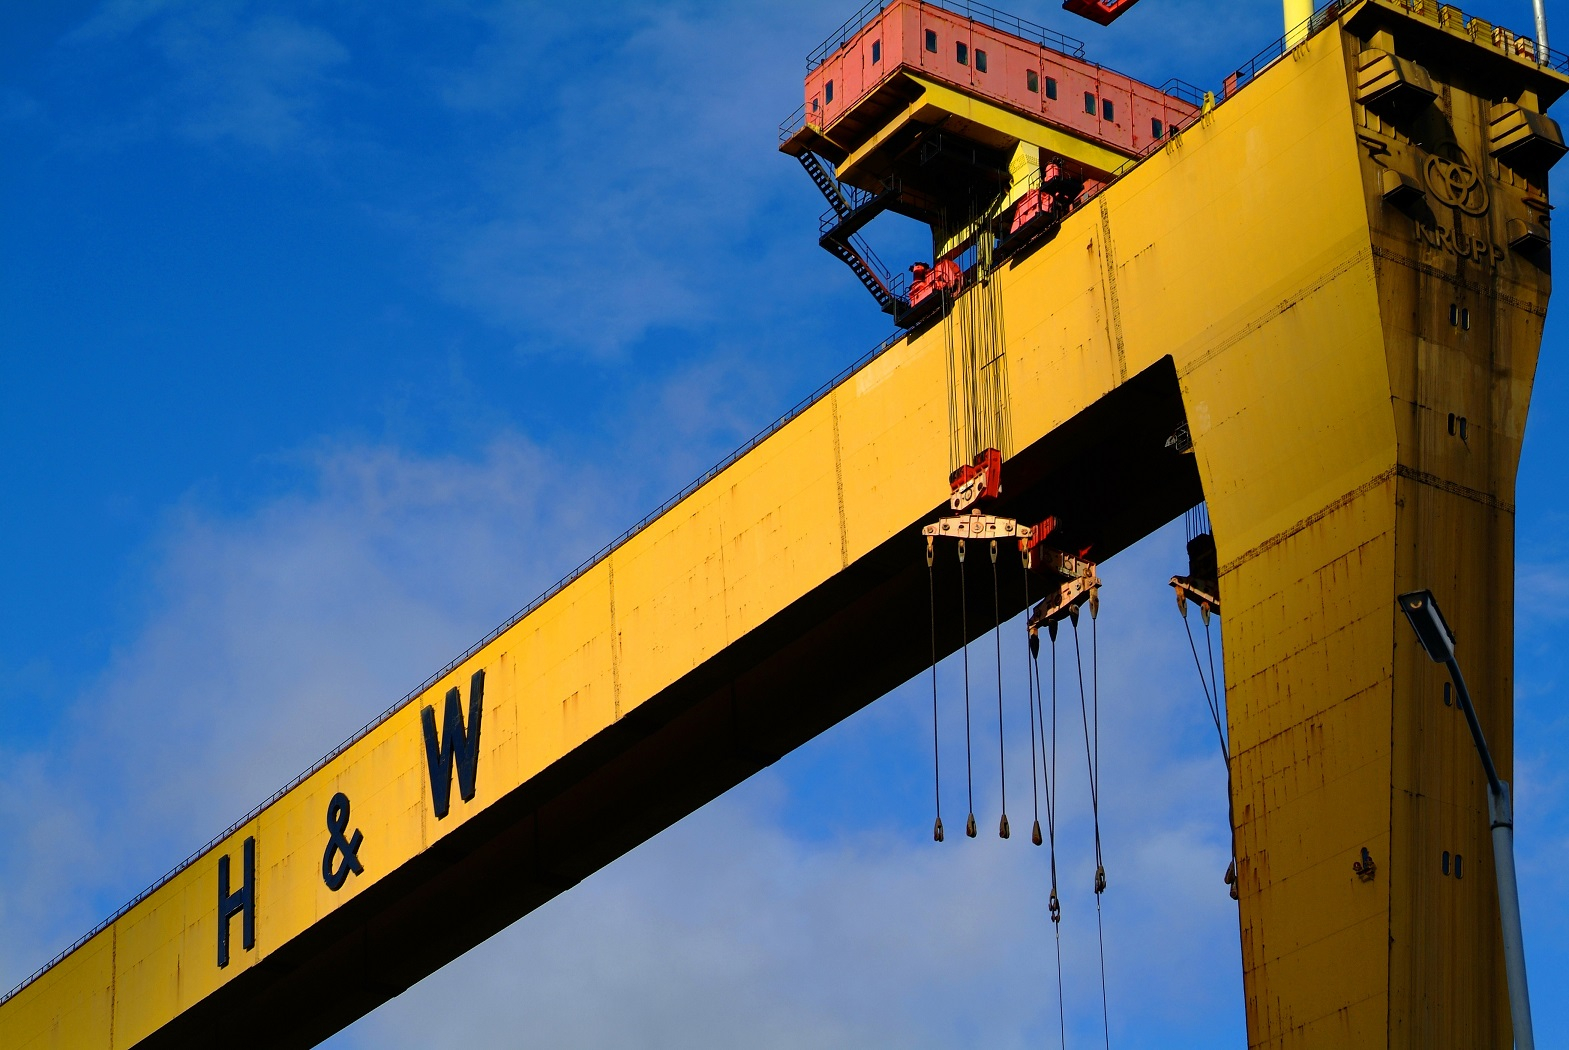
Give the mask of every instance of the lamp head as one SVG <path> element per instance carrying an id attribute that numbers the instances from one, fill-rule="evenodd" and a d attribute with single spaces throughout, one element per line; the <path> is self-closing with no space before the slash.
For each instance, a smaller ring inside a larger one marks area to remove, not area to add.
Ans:
<path id="1" fill-rule="evenodd" d="M 1399 595 L 1397 603 L 1410 622 L 1425 652 L 1434 662 L 1445 663 L 1454 658 L 1454 636 L 1443 617 L 1430 591 L 1422 590 Z"/>

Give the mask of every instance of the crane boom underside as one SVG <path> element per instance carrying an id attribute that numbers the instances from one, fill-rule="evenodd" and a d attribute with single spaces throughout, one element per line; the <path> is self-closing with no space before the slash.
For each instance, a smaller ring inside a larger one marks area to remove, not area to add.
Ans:
<path id="1" fill-rule="evenodd" d="M 1057 232 L 997 265 L 1012 440 L 998 512 L 1025 522 L 1057 516 L 1070 543 L 1103 560 L 1205 499 L 1217 542 L 1237 836 L 1239 914 L 1250 1044 L 1479 1046 L 1503 1043 L 1509 1027 L 1488 868 L 1487 812 L 1462 725 L 1435 722 L 1429 701 L 1441 680 L 1397 628 L 1396 593 L 1429 586 L 1456 626 L 1501 774 L 1510 775 L 1514 476 L 1548 295 L 1544 155 L 1535 139 L 1500 141 L 1515 106 L 1529 130 L 1569 79 L 1467 40 L 1395 0 L 1361 0 L 1060 222 Z M 945 511 L 949 494 L 949 379 L 942 317 L 900 340 L 0 1005 L 0 1046 L 310 1046 L 928 666 L 923 526 Z M 338 794 L 352 801 L 364 870 L 335 889 L 323 881 L 324 817 Z M 1426 862 L 1441 846 L 1474 857 L 1475 876 L 1459 883 Z M 1393 99 L 1368 71 L 1382 53 L 1397 58 Z M 221 908 L 220 859 L 231 896 L 246 877 L 254 894 Z M 1003 581 L 1002 614 L 1024 608 L 1023 588 Z M 1365 848 L 1378 867 L 1369 880 L 1352 870 Z M 971 634 L 992 621 L 978 590 Z M 1456 413 L 1470 422 L 1467 443 L 1448 434 Z M 218 965 L 219 928 L 229 931 L 229 963 Z M 1193 455 L 1167 443 L 1185 425 Z M 1475 324 L 1450 324 L 1462 304 Z"/>

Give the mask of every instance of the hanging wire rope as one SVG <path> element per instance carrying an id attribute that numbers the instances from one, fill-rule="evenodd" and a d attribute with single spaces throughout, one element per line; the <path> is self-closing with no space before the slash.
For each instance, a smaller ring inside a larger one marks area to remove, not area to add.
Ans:
<path id="1" fill-rule="evenodd" d="M 1220 732 L 1222 748 L 1226 753 L 1227 767 L 1229 772 L 1229 750 L 1223 729 L 1223 696 L 1219 679 L 1216 671 L 1210 625 L 1210 617 L 1207 613 L 1202 616 L 1206 638 L 1206 645 L 1210 668 L 1210 681 L 1213 685 L 1213 690 L 1215 701 L 1214 713 L 1216 717 L 1217 727 Z"/>
<path id="2" fill-rule="evenodd" d="M 1081 703 L 1081 721 L 1083 726 L 1094 830 L 1095 856 L 1097 867 L 1095 886 L 1097 895 L 1104 889 L 1104 873 L 1098 817 L 1098 782 L 1096 757 L 1098 753 L 1098 740 L 1093 739 L 1082 662 L 1078 625 L 1078 609 L 1070 611 L 1070 620 L 1074 629 L 1075 654 Z M 1093 735 L 1098 737 L 1098 711 Z"/>
<path id="3" fill-rule="evenodd" d="M 1038 761 L 1036 744 L 1038 721 L 1038 713 L 1043 719 L 1043 712 L 1039 712 L 1041 701 L 1037 673 L 1031 673 L 1038 659 L 1039 641 L 1037 628 L 1030 624 L 1028 615 L 1030 607 L 1028 566 L 1021 549 L 1021 566 L 1023 570 L 1023 588 L 1028 650 L 1026 669 L 1026 679 L 1030 719 L 1029 731 L 1031 750 L 1032 799 L 1033 823 L 1031 838 L 1033 845 L 1040 846 L 1043 842 L 1039 813 L 1039 779 L 1042 764 Z"/>
<path id="4" fill-rule="evenodd" d="M 1216 731 L 1218 743 L 1227 774 L 1227 803 L 1231 856 L 1224 879 L 1232 899 L 1237 900 L 1240 896 L 1237 880 L 1235 803 L 1231 787 L 1231 758 L 1229 752 L 1229 743 L 1225 730 L 1224 697 L 1214 658 L 1210 611 L 1207 606 L 1201 606 L 1201 618 L 1204 624 L 1209 671 L 1207 676 L 1196 646 L 1187 613 L 1186 603 L 1179 594 L 1178 605 L 1208 708 Z"/>
<path id="5" fill-rule="evenodd" d="M 998 832 L 1000 838 L 1006 839 L 1010 837 L 1006 798 L 1006 769 L 1004 735 L 1001 648 L 999 583 L 997 562 L 998 558 L 998 542 L 992 538 L 989 548 L 993 580 L 994 602 L 994 634 L 996 649 L 997 693 L 998 702 L 999 762 L 1001 789 L 1001 815 Z"/>
<path id="6" fill-rule="evenodd" d="M 949 465 L 950 473 L 969 461 L 966 454 L 969 402 L 964 397 L 963 370 L 956 344 L 954 311 L 950 309 L 949 290 L 944 286 L 938 293 L 942 298 L 944 344 L 948 386 Z"/>
<path id="7" fill-rule="evenodd" d="M 1104 939 L 1101 897 L 1106 887 L 1098 813 L 1098 651 L 1095 642 L 1095 610 L 1092 602 L 1092 674 L 1095 715 L 1092 729 L 1083 671 L 1078 625 L 1079 618 L 1077 608 L 1069 612 L 1074 631 L 1075 654 L 1078 671 L 1082 721 L 1090 786 L 1096 867 L 1094 886 L 1096 901 L 1105 1044 L 1109 1049 L 1109 1007 L 1106 990 Z"/>
<path id="8" fill-rule="evenodd" d="M 971 198 L 961 227 L 950 226 L 946 211 L 942 217 L 942 228 L 952 231 L 965 229 L 977 231 L 972 244 L 961 253 L 947 257 L 967 275 L 965 287 L 956 291 L 944 286 L 940 291 L 944 313 L 943 334 L 948 379 L 949 471 L 971 463 L 981 451 L 995 447 L 1005 456 L 1009 453 L 1010 434 L 1005 336 L 1000 283 L 992 280 L 994 238 L 985 230 L 1006 199 L 1000 194 L 982 200 Z"/>
<path id="9" fill-rule="evenodd" d="M 1107 990 L 1102 903 L 1102 895 L 1106 887 L 1106 881 L 1101 853 L 1101 843 L 1098 824 L 1099 736 L 1098 713 L 1098 597 L 1093 590 L 1089 604 L 1091 612 L 1092 660 L 1092 707 L 1094 714 L 1094 762 L 1095 834 L 1097 869 L 1095 882 L 1097 921 L 1103 1007 L 1103 1029 L 1106 1046 L 1109 1050 L 1109 1010 Z"/>
<path id="10" fill-rule="evenodd" d="M 926 562 L 928 568 L 931 641 L 933 736 L 935 810 L 936 814 L 933 833 L 934 841 L 943 842 L 944 832 L 941 815 L 940 760 L 938 729 L 937 649 L 935 616 L 934 545 L 932 538 L 927 537 Z"/>
<path id="11" fill-rule="evenodd" d="M 1057 867 L 1055 849 L 1055 820 L 1057 772 L 1057 665 L 1056 642 L 1059 624 L 1053 620 L 1048 622 L 1048 631 L 1051 645 L 1051 685 L 1052 707 L 1050 751 L 1048 762 L 1044 732 L 1044 709 L 1041 720 L 1042 769 L 1046 779 L 1046 797 L 1051 886 L 1049 901 L 1049 913 L 1053 925 L 1056 950 L 1057 984 L 1059 999 L 1059 1025 L 1062 1048 L 1066 1049 L 1065 1022 L 1065 1000 L 1062 974 L 1061 907 L 1057 883 Z M 1041 695 L 1038 661 L 1038 634 L 1032 636 L 1032 663 L 1037 695 Z"/>
<path id="12" fill-rule="evenodd" d="M 971 710 L 968 656 L 967 595 L 964 567 L 966 548 L 965 540 L 961 538 L 958 542 L 958 558 L 960 570 L 961 594 L 961 638 L 963 645 L 963 674 L 964 682 L 966 761 L 968 813 L 966 825 L 966 836 L 974 838 L 977 833 L 973 802 L 973 769 L 971 739 Z"/>
<path id="13" fill-rule="evenodd" d="M 1230 766 L 1229 748 L 1225 736 L 1218 692 L 1218 682 L 1213 692 L 1196 648 L 1196 644 L 1187 615 L 1185 604 L 1179 603 L 1184 626 L 1201 683 L 1207 706 L 1211 714 L 1222 756 L 1229 774 Z M 1212 648 L 1210 654 L 1211 676 L 1214 669 Z M 1208 631 L 1208 617 L 1205 621 L 1207 646 L 1209 644 Z"/>
<path id="14" fill-rule="evenodd" d="M 1210 666 L 1210 680 L 1215 700 L 1214 713 L 1227 774 L 1227 793 L 1228 829 L 1230 833 L 1231 856 L 1224 879 L 1229 889 L 1229 894 L 1233 900 L 1240 900 L 1237 866 L 1235 804 L 1231 786 L 1231 762 L 1229 752 L 1229 742 L 1223 729 L 1225 719 L 1223 686 L 1216 672 L 1208 611 L 1206 608 L 1202 617 L 1205 628 L 1206 644 Z"/>

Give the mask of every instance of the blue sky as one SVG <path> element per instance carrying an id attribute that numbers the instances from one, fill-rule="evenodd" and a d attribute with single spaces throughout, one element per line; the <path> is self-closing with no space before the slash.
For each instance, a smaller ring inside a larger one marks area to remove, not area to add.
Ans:
<path id="1" fill-rule="evenodd" d="M 886 334 L 884 320 L 846 270 L 812 243 L 821 200 L 794 163 L 775 152 L 775 125 L 797 105 L 805 55 L 852 11 L 848 3 L 596 5 L 18 1 L 0 11 L 0 486 L 0 939 L 0 985 L 8 987 Z M 1022 838 L 930 845 L 922 685 L 897 691 L 335 1037 L 333 1047 L 512 1046 L 522 1030 L 551 1045 L 1026 1045 L 1055 1030 L 1055 974 L 1040 855 Z M 1179 523 L 1106 566 L 1106 725 L 1107 945 L 1114 1036 L 1124 1044 L 1240 1045 L 1243 1014 L 1234 913 L 1224 890 L 1224 779 L 1165 579 L 1182 561 Z M 1566 320 L 1550 317 L 1519 483 L 1518 673 L 1520 874 L 1542 1042 L 1569 1041 L 1569 787 L 1562 645 L 1569 588 Z M 1281 32 L 1274 4 L 1149 0 L 1109 30 L 1021 0 L 1014 12 L 1087 40 L 1089 56 L 1148 80 L 1213 85 Z M 1084 893 L 1068 897 L 1064 939 L 1070 1029 L 1099 1036 L 1092 917 Z M 1065 777 L 1064 885 L 1087 886 L 1085 798 Z M 885 259 L 918 254 L 914 229 L 873 228 Z M 1528 3 L 1473 4 L 1473 13 L 1525 30 Z"/>

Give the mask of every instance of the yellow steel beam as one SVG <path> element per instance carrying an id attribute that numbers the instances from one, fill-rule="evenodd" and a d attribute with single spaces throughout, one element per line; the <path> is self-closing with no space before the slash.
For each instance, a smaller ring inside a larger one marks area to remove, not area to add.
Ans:
<path id="1" fill-rule="evenodd" d="M 849 155 L 837 168 L 839 180 L 856 184 L 862 180 L 861 167 L 911 122 L 930 126 L 948 122 L 956 132 L 996 148 L 1010 149 L 1018 143 L 1027 143 L 1073 161 L 1104 177 L 1117 170 L 1129 156 L 1034 120 L 914 74 L 904 72 L 904 76 L 923 92 L 895 118 Z"/>
<path id="2" fill-rule="evenodd" d="M 1464 724 L 1436 700 L 1441 679 L 1397 622 L 1396 593 L 1430 586 L 1453 622 L 1501 773 L 1510 773 L 1514 475 L 1549 289 L 1545 258 L 1510 247 L 1510 230 L 1545 206 L 1545 181 L 1487 158 L 1491 99 L 1470 93 L 1485 72 L 1528 102 L 1562 94 L 1564 79 L 1451 40 L 1430 42 L 1395 4 L 1366 0 L 1064 222 L 1058 237 L 994 274 L 1005 304 L 1012 443 L 1001 512 L 1024 519 L 1056 513 L 1104 558 L 1206 497 L 1220 555 L 1249 1042 L 1254 1046 L 1504 1046 L 1508 1037 L 1483 791 Z M 922 668 L 929 655 L 920 526 L 940 511 L 948 487 L 946 334 L 939 325 L 881 355 L 487 645 L 0 1007 L 0 1047 L 306 1046 L 322 1038 Z M 1359 52 L 1376 31 L 1389 34 L 1443 86 L 1433 155 L 1355 98 Z M 1185 419 L 1196 456 L 1167 451 L 1162 438 Z M 1468 858 L 1463 882 L 1439 872 L 1441 849 Z M 1352 869 L 1365 847 L 1376 866 L 1366 881 Z M 1466 440 L 1449 433 L 1450 414 L 1467 421 Z M 1017 611 L 1024 595 L 1004 589 L 1004 611 Z M 343 870 L 345 848 L 364 870 Z"/>

